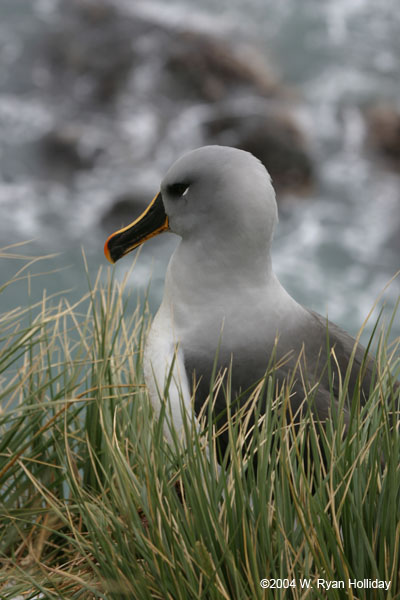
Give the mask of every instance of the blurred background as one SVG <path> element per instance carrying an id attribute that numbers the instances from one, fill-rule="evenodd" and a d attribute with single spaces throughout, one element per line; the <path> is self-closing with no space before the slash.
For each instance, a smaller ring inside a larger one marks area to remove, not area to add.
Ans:
<path id="1" fill-rule="evenodd" d="M 132 221 L 152 198 L 166 169 L 185 151 L 209 143 L 232 145 L 251 151 L 263 161 L 271 173 L 278 195 L 280 222 L 274 245 L 274 266 L 282 282 L 297 300 L 326 315 L 355 335 L 382 289 L 400 267 L 400 17 L 397 0 L 325 0 L 285 0 L 202 0 L 143 0 L 0 0 L 0 248 L 30 240 L 29 244 L 5 249 L 0 256 L 0 287 L 24 264 L 24 259 L 9 257 L 18 254 L 31 257 L 59 253 L 30 267 L 31 274 L 56 271 L 11 285 L 1 297 L 1 311 L 40 299 L 45 288 L 47 295 L 65 289 L 73 301 L 87 290 L 81 248 L 85 251 L 92 276 L 104 264 L 103 241 L 115 229 Z M 143 291 L 152 277 L 150 302 L 153 311 L 161 301 L 164 271 L 178 239 L 169 233 L 146 243 L 131 277 L 132 290 Z M 380 302 L 389 318 L 400 292 L 399 277 L 386 290 Z M 131 264 L 131 255 L 116 265 L 117 276 L 121 278 Z M 400 335 L 400 317 L 396 318 L 391 336 Z"/>

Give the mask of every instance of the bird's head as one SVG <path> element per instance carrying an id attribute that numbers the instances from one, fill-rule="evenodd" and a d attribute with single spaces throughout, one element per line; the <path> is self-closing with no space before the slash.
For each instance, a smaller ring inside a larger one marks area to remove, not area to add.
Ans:
<path id="1" fill-rule="evenodd" d="M 186 154 L 172 165 L 162 181 L 159 192 L 141 216 L 128 226 L 112 234 L 107 240 L 104 248 L 106 257 L 113 263 L 152 237 L 169 230 L 185 239 L 194 239 L 198 237 L 212 241 L 222 239 L 237 245 L 245 244 L 265 246 L 270 244 L 277 219 L 277 209 L 274 191 L 269 174 L 261 162 L 248 152 L 229 147 L 215 146 L 205 146 Z"/>

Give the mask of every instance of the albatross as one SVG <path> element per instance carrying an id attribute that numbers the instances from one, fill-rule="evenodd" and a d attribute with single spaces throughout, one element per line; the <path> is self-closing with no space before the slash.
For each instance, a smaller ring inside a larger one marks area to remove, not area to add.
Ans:
<path id="1" fill-rule="evenodd" d="M 231 400 L 239 398 L 243 405 L 246 396 L 264 377 L 272 364 L 275 382 L 290 381 L 290 411 L 299 416 L 303 404 L 312 396 L 312 413 L 322 422 L 332 418 L 332 410 L 338 407 L 340 387 L 349 368 L 348 402 L 340 407 L 344 428 L 348 424 L 353 394 L 358 394 L 362 405 L 368 396 L 373 379 L 374 361 L 354 338 L 324 317 L 301 305 L 286 291 L 273 271 L 270 250 L 278 217 L 275 193 L 270 176 L 263 164 L 250 153 L 232 147 L 206 146 L 187 153 L 173 164 L 161 182 L 160 190 L 142 215 L 129 225 L 110 235 L 105 244 L 105 255 L 112 264 L 152 237 L 168 230 L 182 238 L 167 267 L 163 299 L 150 328 L 144 352 L 144 373 L 152 404 L 158 414 L 164 400 L 163 391 L 169 381 L 168 395 L 173 425 L 178 431 L 183 425 L 183 410 L 195 410 L 197 416 L 210 394 L 210 384 L 216 371 L 228 370 L 230 374 Z M 226 399 L 221 392 L 213 402 L 214 417 L 226 410 Z M 222 446 L 227 449 L 227 437 Z"/>

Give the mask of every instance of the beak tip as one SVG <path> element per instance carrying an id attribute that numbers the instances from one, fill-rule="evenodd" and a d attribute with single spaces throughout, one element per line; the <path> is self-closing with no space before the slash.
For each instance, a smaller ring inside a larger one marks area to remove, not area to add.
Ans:
<path id="1" fill-rule="evenodd" d="M 104 253 L 106 258 L 111 264 L 115 264 L 115 262 L 112 258 L 110 253 L 109 244 L 109 240 L 111 239 L 112 235 L 108 237 L 104 245 Z"/>

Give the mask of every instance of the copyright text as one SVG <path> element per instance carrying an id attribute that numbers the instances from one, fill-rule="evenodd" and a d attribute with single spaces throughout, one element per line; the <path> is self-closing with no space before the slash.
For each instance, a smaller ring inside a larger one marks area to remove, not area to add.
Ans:
<path id="1" fill-rule="evenodd" d="M 332 589 L 381 589 L 388 591 L 390 587 L 391 581 L 375 579 L 352 579 L 350 578 L 346 580 L 328 580 L 321 578 L 315 579 L 307 578 L 293 579 L 285 578 L 283 579 L 265 578 L 260 581 L 260 586 L 265 589 L 284 589 L 293 588 L 308 589 L 313 588 L 329 590 Z"/>

